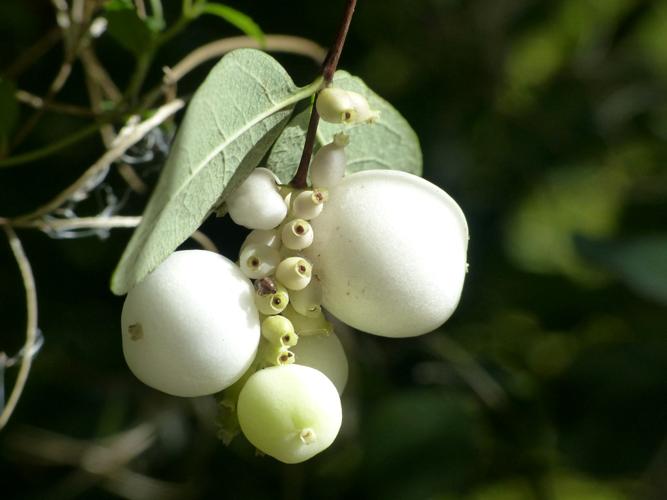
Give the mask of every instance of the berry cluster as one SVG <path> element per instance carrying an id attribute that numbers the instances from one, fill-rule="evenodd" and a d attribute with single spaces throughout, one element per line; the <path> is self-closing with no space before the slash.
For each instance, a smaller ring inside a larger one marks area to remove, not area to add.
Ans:
<path id="1" fill-rule="evenodd" d="M 426 333 L 440 326 L 457 307 L 466 271 L 467 225 L 460 208 L 444 191 L 416 176 L 396 171 L 372 170 L 345 176 L 348 136 L 342 132 L 315 154 L 310 166 L 310 187 L 300 189 L 280 185 L 271 171 L 257 167 L 226 201 L 229 215 L 238 224 L 251 230 L 240 249 L 238 266 L 220 255 L 203 251 L 177 251 L 128 293 L 122 316 L 123 346 L 128 365 L 140 380 L 162 391 L 179 396 L 196 396 L 225 391 L 222 400 L 224 439 L 232 438 L 235 424 L 258 450 L 288 464 L 304 461 L 330 446 L 341 427 L 342 415 L 340 396 L 347 382 L 348 365 L 345 353 L 322 309 L 359 330 L 387 337 L 407 337 Z M 375 121 L 378 117 L 362 95 L 330 87 L 321 92 L 316 107 L 324 120 L 353 125 Z"/>

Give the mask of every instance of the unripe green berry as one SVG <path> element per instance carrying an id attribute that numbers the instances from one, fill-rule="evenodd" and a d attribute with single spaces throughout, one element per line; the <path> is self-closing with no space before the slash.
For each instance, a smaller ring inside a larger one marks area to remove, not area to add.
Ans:
<path id="1" fill-rule="evenodd" d="M 238 415 L 241 428 L 245 436 L 257 449 L 285 463 L 298 463 L 307 460 L 331 445 L 339 431 L 342 420 L 342 410 L 339 396 L 335 386 L 324 374 L 310 367 L 293 364 L 284 366 L 276 366 L 260 370 L 251 376 L 241 392 L 238 403 Z"/>

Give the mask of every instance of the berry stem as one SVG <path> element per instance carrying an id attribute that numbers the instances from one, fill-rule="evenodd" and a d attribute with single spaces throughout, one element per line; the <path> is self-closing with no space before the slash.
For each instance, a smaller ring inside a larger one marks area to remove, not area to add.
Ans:
<path id="1" fill-rule="evenodd" d="M 331 47 L 324 62 L 322 67 L 323 83 L 322 88 L 329 86 L 331 83 L 339 61 L 347 34 L 356 5 L 356 0 L 347 0 L 346 6 L 343 18 L 334 43 Z M 309 166 L 312 154 L 319 122 L 319 115 L 315 105 L 319 92 L 315 96 L 313 103 L 303 151 L 298 168 L 295 175 L 290 184 L 295 188 L 302 189 L 307 186 L 307 178 Z"/>

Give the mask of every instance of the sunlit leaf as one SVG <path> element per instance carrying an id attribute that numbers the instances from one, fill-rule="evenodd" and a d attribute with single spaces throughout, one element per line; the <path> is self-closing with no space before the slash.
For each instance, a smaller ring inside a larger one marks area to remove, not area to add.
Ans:
<path id="1" fill-rule="evenodd" d="M 258 50 L 242 49 L 228 54 L 211 71 L 192 99 L 156 188 L 145 210 L 142 222 L 133 235 L 112 278 L 112 290 L 118 294 L 124 293 L 151 271 L 197 229 L 213 208 L 225 199 L 259 162 L 282 129 L 289 117 L 296 102 L 309 96 L 316 90 L 318 82 L 303 88 L 296 87 L 287 73 L 273 58 Z"/>
<path id="2" fill-rule="evenodd" d="M 362 80 L 344 71 L 337 71 L 333 82 L 334 86 L 361 93 L 367 98 L 372 109 L 380 111 L 380 118 L 376 123 L 368 124 L 363 123 L 350 126 L 320 121 L 315 150 L 324 144 L 331 142 L 336 133 L 343 131 L 350 135 L 350 142 L 346 149 L 349 173 L 371 169 L 386 169 L 401 170 L 418 175 L 422 174 L 422 156 L 418 138 L 408 123 L 396 109 L 366 86 Z M 293 118 L 283 132 L 273 148 L 267 161 L 267 167 L 274 171 L 283 182 L 289 182 L 298 165 L 303 147 L 310 111 L 307 109 Z"/>

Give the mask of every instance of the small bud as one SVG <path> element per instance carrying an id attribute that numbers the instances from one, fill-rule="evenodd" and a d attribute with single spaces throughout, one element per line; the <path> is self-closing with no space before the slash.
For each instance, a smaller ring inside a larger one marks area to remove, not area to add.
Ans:
<path id="1" fill-rule="evenodd" d="M 288 319 L 280 315 L 274 315 L 264 319 L 261 325 L 261 333 L 270 343 L 276 346 L 283 346 L 290 347 L 297 344 L 298 336 L 295 332 L 293 325 Z"/>
<path id="2" fill-rule="evenodd" d="M 266 245 L 279 251 L 281 244 L 281 240 L 278 231 L 274 229 L 266 230 L 256 229 L 251 231 L 245 239 L 241 247 L 241 251 L 247 246 L 253 244 Z"/>
<path id="3" fill-rule="evenodd" d="M 321 313 L 322 289 L 319 279 L 312 279 L 308 286 L 301 290 L 292 292 L 290 296 L 290 302 L 296 312 L 304 316 L 315 317 Z"/>
<path id="4" fill-rule="evenodd" d="M 355 114 L 352 123 L 374 123 L 380 118 L 380 111 L 372 110 L 366 98 L 359 93 L 348 91 L 348 95 L 352 104 Z"/>
<path id="5" fill-rule="evenodd" d="M 276 267 L 280 261 L 280 256 L 279 251 L 266 245 L 252 244 L 245 247 L 242 251 L 239 258 L 239 264 L 242 271 L 248 278 L 257 279 L 265 277 L 271 274 L 275 271 Z"/>
<path id="6" fill-rule="evenodd" d="M 370 109 L 367 99 L 359 93 L 338 88 L 332 87 L 328 87 L 319 92 L 316 104 L 317 110 L 323 120 L 332 123 L 340 123 L 349 124 L 371 122 L 377 120 L 379 116 L 379 112 Z"/>
<path id="7" fill-rule="evenodd" d="M 283 245 L 288 248 L 294 250 L 301 250 L 311 245 L 313 241 L 314 234 L 310 225 L 308 222 L 302 219 L 294 219 L 284 225 L 281 233 Z"/>
<path id="8" fill-rule="evenodd" d="M 280 314 L 287 306 L 289 302 L 289 295 L 286 289 L 278 283 L 274 282 L 276 289 L 275 293 L 267 293 L 269 294 L 262 293 L 258 290 L 255 294 L 255 303 L 259 312 L 266 315 L 273 315 Z"/>
<path id="9" fill-rule="evenodd" d="M 279 264 L 276 270 L 276 278 L 287 288 L 291 290 L 300 290 L 306 287 L 311 280 L 312 270 L 312 266 L 308 261 L 301 257 L 288 257 Z"/>
<path id="10" fill-rule="evenodd" d="M 309 316 L 305 316 L 298 313 L 295 310 L 290 304 L 282 313 L 282 314 L 291 321 L 297 335 L 301 336 L 324 335 L 330 335 L 333 331 L 333 326 L 325 317 L 321 310 L 316 314 Z"/>
<path id="11" fill-rule="evenodd" d="M 338 184 L 345 175 L 347 163 L 345 148 L 349 141 L 349 136 L 343 133 L 339 133 L 334 136 L 334 140 L 320 148 L 315 155 L 310 166 L 310 175 L 311 183 L 314 187 L 322 189 L 324 188 L 329 189 Z"/>
<path id="12" fill-rule="evenodd" d="M 275 366 L 279 365 L 283 365 L 292 364 L 295 362 L 295 356 L 286 346 L 282 346 L 268 345 L 263 352 L 263 358 L 265 362 Z"/>
<path id="13" fill-rule="evenodd" d="M 328 199 L 328 191 L 325 189 L 315 189 L 301 192 L 294 200 L 292 206 L 292 214 L 301 219 L 307 220 L 311 220 L 317 217 L 322 211 L 324 206 L 324 202 Z"/>
<path id="14" fill-rule="evenodd" d="M 322 120 L 332 123 L 345 123 L 352 117 L 353 109 L 353 105 L 347 93 L 344 89 L 332 87 L 327 87 L 318 94 L 316 102 L 316 108 Z"/>

